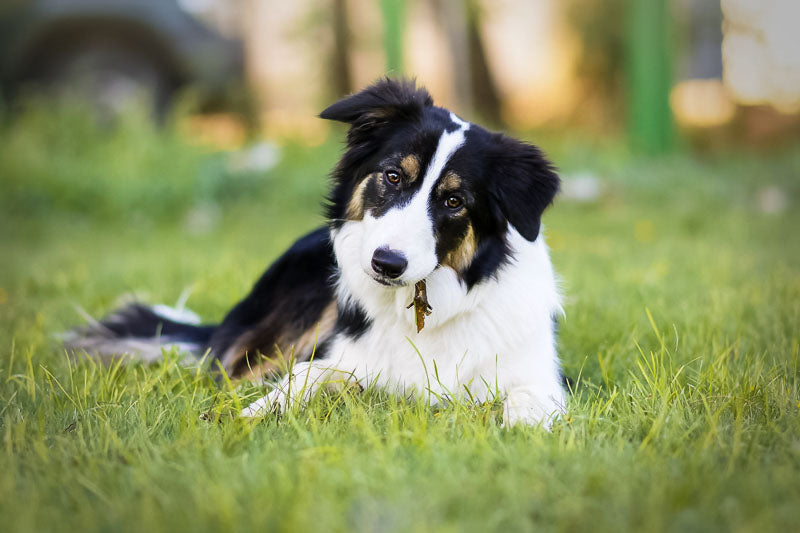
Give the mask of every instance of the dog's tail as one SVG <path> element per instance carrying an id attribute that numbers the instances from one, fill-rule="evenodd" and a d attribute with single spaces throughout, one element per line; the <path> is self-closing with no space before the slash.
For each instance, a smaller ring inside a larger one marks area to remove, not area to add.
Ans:
<path id="1" fill-rule="evenodd" d="M 200 358 L 205 354 L 210 338 L 217 326 L 200 324 L 199 317 L 190 311 L 175 309 L 164 305 L 150 306 L 139 303 L 129 303 L 99 321 L 89 319 L 90 325 L 67 332 L 63 337 L 67 350 L 72 353 L 85 352 L 104 361 L 108 361 L 127 356 L 147 362 L 151 362 L 161 359 L 164 350 L 176 349 Z"/>

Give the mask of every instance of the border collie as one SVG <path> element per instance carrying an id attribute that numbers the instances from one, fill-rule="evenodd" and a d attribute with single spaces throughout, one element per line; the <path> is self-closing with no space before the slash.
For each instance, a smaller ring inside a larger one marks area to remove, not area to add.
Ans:
<path id="1" fill-rule="evenodd" d="M 557 192 L 560 179 L 537 147 L 486 130 L 434 105 L 431 96 L 412 81 L 385 79 L 324 109 L 320 117 L 349 124 L 346 151 L 334 171 L 327 209 L 328 225 L 301 238 L 264 273 L 247 296 L 232 309 L 218 326 L 188 324 L 162 308 L 133 304 L 72 335 L 67 346 L 101 356 L 131 353 L 148 360 L 161 356 L 161 348 L 173 344 L 199 355 L 206 353 L 231 377 L 259 378 L 276 374 L 287 366 L 283 354 L 292 354 L 296 363 L 269 393 L 243 410 L 243 416 L 256 417 L 307 399 L 321 387 L 355 383 L 433 398 L 453 398 L 468 390 L 473 399 L 490 400 L 498 393 L 503 401 L 505 425 L 550 423 L 564 408 L 564 393 L 555 343 L 554 318 L 561 310 L 559 293 L 539 220 Z"/>

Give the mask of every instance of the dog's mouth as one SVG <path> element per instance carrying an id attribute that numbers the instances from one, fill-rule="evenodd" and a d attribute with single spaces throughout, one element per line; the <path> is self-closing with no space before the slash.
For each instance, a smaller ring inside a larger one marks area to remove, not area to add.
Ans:
<path id="1" fill-rule="evenodd" d="M 385 287 L 394 288 L 413 287 L 418 283 L 426 279 L 429 275 L 433 273 L 436 269 L 427 275 L 417 280 L 408 280 L 397 278 L 392 278 L 378 274 L 378 273 L 364 269 L 364 271 L 367 276 L 378 284 Z"/>
<path id="2" fill-rule="evenodd" d="M 412 284 L 400 280 L 372 274 L 369 277 L 379 284 L 386 287 L 399 288 L 408 286 Z"/>

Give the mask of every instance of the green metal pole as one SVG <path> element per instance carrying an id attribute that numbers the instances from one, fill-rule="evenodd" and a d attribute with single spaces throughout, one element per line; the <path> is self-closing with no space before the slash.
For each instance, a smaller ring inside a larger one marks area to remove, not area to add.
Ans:
<path id="1" fill-rule="evenodd" d="M 627 76 L 629 97 L 628 116 L 628 132 L 631 145 L 635 151 L 653 155 L 665 153 L 673 147 L 674 139 L 673 122 L 669 104 L 669 94 L 672 83 L 671 15 L 668 0 L 628 0 Z"/>
<path id="2" fill-rule="evenodd" d="M 386 67 L 387 73 L 400 74 L 403 72 L 403 36 L 405 5 L 404 0 L 380 0 L 380 6 L 382 14 L 384 30 L 383 37 L 386 60 Z"/>

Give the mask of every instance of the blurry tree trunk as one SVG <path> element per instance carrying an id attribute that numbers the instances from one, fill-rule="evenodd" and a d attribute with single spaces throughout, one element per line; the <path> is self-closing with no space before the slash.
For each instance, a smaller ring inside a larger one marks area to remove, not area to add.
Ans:
<path id="1" fill-rule="evenodd" d="M 467 21 L 467 29 L 470 64 L 471 86 L 474 109 L 479 115 L 481 119 L 495 126 L 499 126 L 503 123 L 500 109 L 500 100 L 497 88 L 491 74 L 480 29 L 480 21 L 481 17 L 480 8 L 474 0 L 470 0 L 468 4 Z"/>
<path id="2" fill-rule="evenodd" d="M 467 7 L 465 2 L 461 0 L 434 0 L 433 5 L 439 24 L 444 30 L 451 57 L 453 62 L 453 91 L 456 101 L 456 108 L 464 112 L 473 110 L 472 78 L 471 69 L 472 65 L 469 45 Z"/>
<path id="3" fill-rule="evenodd" d="M 457 106 L 461 110 L 477 113 L 481 119 L 494 125 L 501 124 L 500 105 L 496 87 L 492 79 L 480 31 L 480 9 L 474 0 L 434 0 L 433 5 L 440 24 L 445 32 L 453 63 L 453 85 Z"/>
<path id="4" fill-rule="evenodd" d="M 629 96 L 628 115 L 629 136 L 632 147 L 638 151 L 650 154 L 659 154 L 667 151 L 673 146 L 673 129 L 669 98 L 672 80 L 670 25 L 671 17 L 668 0 L 628 0 L 627 72 Z"/>
<path id="5" fill-rule="evenodd" d="M 352 93 L 352 77 L 349 57 L 350 45 L 347 9 L 347 0 L 333 0 L 333 18 L 332 22 L 333 28 L 334 45 L 332 67 L 332 78 L 333 88 L 337 97 Z"/>
<path id="6" fill-rule="evenodd" d="M 720 2 L 709 2 L 705 0 L 689 0 L 688 11 L 689 40 L 690 50 L 688 61 L 688 71 L 681 73 L 685 77 L 691 79 L 722 79 L 723 75 L 722 47 L 723 35 L 723 21 L 722 8 Z"/>

